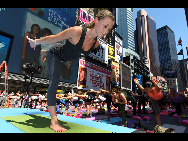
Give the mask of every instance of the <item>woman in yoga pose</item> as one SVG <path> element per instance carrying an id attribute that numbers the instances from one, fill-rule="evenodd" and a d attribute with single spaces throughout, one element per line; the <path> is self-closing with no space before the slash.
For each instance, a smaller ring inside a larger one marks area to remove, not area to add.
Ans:
<path id="1" fill-rule="evenodd" d="M 51 119 L 51 121 L 50 128 L 57 132 L 62 132 L 68 130 L 64 128 L 59 124 L 56 114 L 56 106 L 55 108 L 56 100 L 56 93 L 59 81 L 60 75 L 61 61 L 67 61 L 74 60 L 79 58 L 83 55 L 88 56 L 91 51 L 99 46 L 99 42 L 97 39 L 97 37 L 101 38 L 107 35 L 109 32 L 113 27 L 115 19 L 111 12 L 107 10 L 101 10 L 96 16 L 94 20 L 89 22 L 87 26 L 77 26 L 71 27 L 61 32 L 56 35 L 52 35 L 45 37 L 41 39 L 35 39 L 35 40 L 27 38 L 30 44 L 31 48 L 35 49 L 36 45 L 41 44 L 51 44 L 65 40 L 67 42 L 63 45 L 55 45 L 51 47 L 50 48 L 48 52 L 47 50 L 47 62 L 49 77 L 49 84 L 47 96 L 48 108 L 50 113 Z"/>

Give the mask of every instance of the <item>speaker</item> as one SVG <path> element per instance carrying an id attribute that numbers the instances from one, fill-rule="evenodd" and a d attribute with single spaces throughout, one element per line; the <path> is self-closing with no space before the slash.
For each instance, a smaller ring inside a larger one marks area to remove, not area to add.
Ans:
<path id="1" fill-rule="evenodd" d="M 32 73 L 33 71 L 33 74 L 41 74 L 42 70 L 42 66 L 40 65 L 36 65 L 38 64 L 34 62 L 32 63 L 25 63 L 22 68 L 22 70 L 23 70 L 27 73 Z"/>

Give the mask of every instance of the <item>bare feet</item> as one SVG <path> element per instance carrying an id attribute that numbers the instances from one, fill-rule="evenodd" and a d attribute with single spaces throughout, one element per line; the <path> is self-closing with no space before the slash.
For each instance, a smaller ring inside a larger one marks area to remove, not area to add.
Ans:
<path id="1" fill-rule="evenodd" d="M 68 130 L 64 128 L 58 123 L 60 122 L 57 122 L 53 124 L 51 122 L 50 127 L 50 128 L 56 132 L 61 132 L 66 131 Z"/>

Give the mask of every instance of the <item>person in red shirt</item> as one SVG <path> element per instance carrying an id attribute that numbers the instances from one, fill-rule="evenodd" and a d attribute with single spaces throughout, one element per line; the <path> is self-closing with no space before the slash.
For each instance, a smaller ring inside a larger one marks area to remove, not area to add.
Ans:
<path id="1" fill-rule="evenodd" d="M 150 98 L 151 102 L 153 106 L 154 111 L 156 116 L 156 120 L 158 125 L 161 126 L 160 112 L 159 109 L 159 100 L 163 97 L 163 93 L 159 91 L 161 90 L 160 89 L 163 87 L 159 87 L 155 81 L 153 80 L 150 81 L 152 82 L 146 82 L 146 89 L 145 89 L 140 85 L 138 80 L 136 79 L 138 78 L 134 79 L 134 81 L 140 89 L 148 94 Z"/>

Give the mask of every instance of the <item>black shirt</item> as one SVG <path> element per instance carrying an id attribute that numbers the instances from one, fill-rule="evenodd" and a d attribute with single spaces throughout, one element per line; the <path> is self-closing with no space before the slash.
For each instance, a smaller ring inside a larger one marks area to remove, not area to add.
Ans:
<path id="1" fill-rule="evenodd" d="M 86 35 L 87 29 L 85 26 L 82 26 L 82 32 L 79 42 L 75 45 L 69 42 L 69 40 L 67 39 L 65 44 L 57 45 L 53 45 L 55 46 L 50 47 L 49 51 L 54 55 L 58 57 L 61 61 L 69 61 L 74 60 L 80 58 L 84 55 L 84 56 L 88 56 L 90 52 L 92 52 L 94 49 L 95 43 L 96 45 L 97 38 L 95 38 L 95 41 L 92 47 L 87 51 L 83 51 L 82 47 L 83 45 L 84 40 Z"/>

